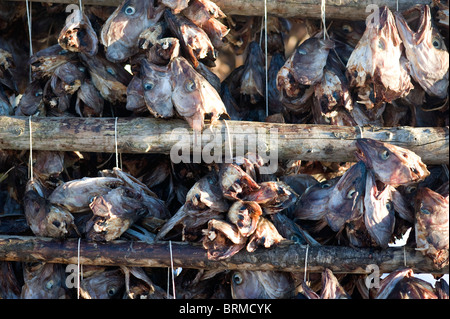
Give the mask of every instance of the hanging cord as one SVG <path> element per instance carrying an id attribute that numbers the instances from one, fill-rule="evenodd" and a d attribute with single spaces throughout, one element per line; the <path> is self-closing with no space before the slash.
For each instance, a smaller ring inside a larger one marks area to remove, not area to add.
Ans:
<path id="1" fill-rule="evenodd" d="M 34 178 L 33 167 L 33 163 L 32 146 L 32 133 L 31 118 L 31 114 L 29 117 L 29 146 L 30 150 L 29 155 L 29 163 L 30 167 L 29 171 L 30 173 L 30 179 L 33 183 Z"/>
<path id="2" fill-rule="evenodd" d="M 32 3 L 27 0 L 26 1 L 26 9 L 28 26 L 29 40 L 29 50 L 30 58 L 33 54 L 32 39 L 32 25 L 31 18 L 32 20 L 31 13 Z M 31 63 L 29 66 L 29 81 L 31 84 L 32 80 L 32 72 Z"/>
<path id="3" fill-rule="evenodd" d="M 264 22 L 265 30 L 264 34 L 265 36 L 265 98 L 266 114 L 266 118 L 269 114 L 269 105 L 268 84 L 268 33 L 267 22 L 268 18 L 267 13 L 267 0 L 264 0 Z"/>
<path id="4" fill-rule="evenodd" d="M 169 241 L 169 247 L 170 257 L 171 265 L 170 269 L 172 277 L 172 283 L 173 299 L 176 299 L 175 283 L 174 270 L 173 263 L 172 246 L 170 239 Z M 167 291 L 167 293 L 167 298 L 169 295 Z M 169 287 L 169 283 L 168 281 L 168 285 Z M 169 278 L 168 279 L 169 281 Z M 168 290 L 169 292 L 169 289 Z"/>
<path id="5" fill-rule="evenodd" d="M 119 168 L 119 159 L 118 146 L 118 136 L 117 125 L 118 117 L 116 117 L 115 120 L 114 132 L 115 146 L 116 165 L 117 168 Z M 120 167 L 121 170 L 123 168 L 121 167 Z"/>
<path id="6" fill-rule="evenodd" d="M 233 157 L 233 152 L 231 142 L 231 138 L 229 128 L 226 120 L 223 120 L 225 124 L 226 128 L 226 133 L 228 141 L 229 150 L 230 156 L 230 161 Z M 226 159 L 226 156 L 225 157 Z"/>
<path id="7" fill-rule="evenodd" d="M 81 237 L 78 238 L 77 253 L 77 299 L 80 299 L 80 284 L 81 280 L 80 275 L 81 277 L 80 266 L 80 249 Z"/>
<path id="8" fill-rule="evenodd" d="M 407 267 L 406 258 L 406 245 L 403 246 L 404 258 L 404 266 Z"/>
<path id="9" fill-rule="evenodd" d="M 321 18 L 323 26 L 323 40 L 326 40 L 324 39 L 329 38 L 329 36 L 327 32 L 326 23 L 326 6 L 325 1 L 327 0 L 321 0 Z"/>
<path id="10" fill-rule="evenodd" d="M 305 260 L 304 273 L 304 282 L 306 282 L 307 278 L 307 264 L 308 256 L 309 244 L 307 244 L 305 256 Z"/>

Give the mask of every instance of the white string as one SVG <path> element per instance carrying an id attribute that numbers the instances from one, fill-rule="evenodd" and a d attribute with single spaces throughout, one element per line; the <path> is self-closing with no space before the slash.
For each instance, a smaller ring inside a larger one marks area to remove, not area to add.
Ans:
<path id="1" fill-rule="evenodd" d="M 80 268 L 80 249 L 81 237 L 78 238 L 77 256 L 77 299 L 80 299 L 80 275 L 81 277 Z"/>
<path id="2" fill-rule="evenodd" d="M 33 165 L 32 145 L 32 133 L 31 118 L 31 114 L 29 117 L 29 131 L 30 131 L 29 135 L 30 153 L 29 151 L 30 171 L 30 180 L 32 181 L 34 180 Z"/>
<path id="3" fill-rule="evenodd" d="M 115 121 L 115 128 L 114 126 L 115 134 L 115 145 L 116 161 L 116 167 L 119 168 L 119 161 L 118 148 L 117 127 L 117 122 L 118 118 L 116 116 Z"/>
<path id="4" fill-rule="evenodd" d="M 359 129 L 359 133 L 360 137 L 358 137 L 362 139 L 363 137 L 363 131 L 361 127 L 361 126 L 358 125 L 357 128 Z"/>
<path id="5" fill-rule="evenodd" d="M 321 0 L 321 17 L 323 25 L 323 38 L 325 41 L 327 34 L 326 24 L 325 15 L 326 6 L 325 4 L 325 0 Z"/>
<path id="6" fill-rule="evenodd" d="M 304 272 L 304 282 L 306 282 L 307 270 L 307 264 L 308 256 L 309 244 L 307 244 L 306 251 L 305 261 Z"/>
<path id="7" fill-rule="evenodd" d="M 175 284 L 174 271 L 173 267 L 173 263 L 172 248 L 171 241 L 169 241 L 169 249 L 170 253 L 171 267 L 172 281 L 173 299 L 176 299 Z"/>
<path id="8" fill-rule="evenodd" d="M 399 9 L 399 5 L 398 0 L 396 2 L 396 11 L 400 10 Z"/>
<path id="9" fill-rule="evenodd" d="M 30 58 L 33 54 L 32 41 L 32 29 L 31 24 L 32 26 L 31 19 L 31 11 L 32 5 L 31 1 L 29 4 L 28 0 L 26 0 L 26 9 L 28 26 L 29 40 L 29 44 Z M 29 66 L 29 81 L 31 84 L 32 80 L 32 74 L 31 63 Z"/>
<path id="10" fill-rule="evenodd" d="M 229 151 L 230 157 L 230 161 L 233 157 L 233 153 L 231 143 L 231 139 L 228 125 L 226 121 L 227 120 L 223 120 L 225 124 L 226 128 L 226 132 L 228 140 Z"/>
<path id="11" fill-rule="evenodd" d="M 405 246 L 403 246 L 404 258 L 404 266 L 407 267 L 406 260 L 406 250 Z"/>
<path id="12" fill-rule="evenodd" d="M 268 104 L 269 106 L 268 93 L 268 43 L 268 39 L 267 18 L 267 0 L 264 0 L 264 15 L 265 35 L 265 94 L 266 114 L 266 118 L 269 114 L 269 109 Z"/>

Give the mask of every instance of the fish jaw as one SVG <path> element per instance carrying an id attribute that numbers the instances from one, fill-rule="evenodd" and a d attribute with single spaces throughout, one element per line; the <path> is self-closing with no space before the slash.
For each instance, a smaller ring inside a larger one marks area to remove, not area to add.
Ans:
<path id="1" fill-rule="evenodd" d="M 374 177 L 370 172 L 367 174 L 364 204 L 365 211 L 364 216 L 364 220 L 367 230 L 376 243 L 383 248 L 387 248 L 392 234 L 394 230 L 395 222 L 395 218 L 393 206 L 390 202 L 390 192 L 389 187 L 385 187 L 383 191 L 379 191 Z"/>

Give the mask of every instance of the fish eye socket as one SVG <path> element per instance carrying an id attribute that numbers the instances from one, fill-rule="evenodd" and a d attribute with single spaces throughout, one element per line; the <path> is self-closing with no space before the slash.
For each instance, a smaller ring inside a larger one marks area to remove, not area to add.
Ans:
<path id="1" fill-rule="evenodd" d="M 125 14 L 128 15 L 133 15 L 135 12 L 135 8 L 131 6 L 127 6 L 124 11 Z"/>
<path id="2" fill-rule="evenodd" d="M 45 286 L 47 290 L 53 289 L 52 288 L 54 284 L 54 281 L 53 280 L 49 280 L 46 284 L 46 286 Z"/>
<path id="3" fill-rule="evenodd" d="M 242 277 L 240 273 L 235 273 L 233 276 L 232 281 L 233 279 L 233 281 L 236 285 L 240 285 L 242 282 Z"/>
<path id="4" fill-rule="evenodd" d="M 36 97 L 41 96 L 44 94 L 40 91 L 37 91 L 35 94 Z"/>
<path id="5" fill-rule="evenodd" d="M 347 194 L 347 198 L 349 199 L 353 198 L 353 197 L 356 192 L 356 191 L 353 187 L 352 190 L 351 188 Z"/>
<path id="6" fill-rule="evenodd" d="M 439 49 L 443 48 L 442 47 L 442 42 L 440 38 L 438 37 L 434 37 L 432 40 L 432 44 L 434 48 Z"/>
<path id="7" fill-rule="evenodd" d="M 353 31 L 353 29 L 350 25 L 346 24 L 345 23 L 342 27 L 342 29 L 345 33 L 349 33 Z"/>
<path id="8" fill-rule="evenodd" d="M 321 184 L 321 188 L 323 189 L 328 188 L 332 185 L 331 184 L 327 182 L 323 182 L 325 183 Z"/>
<path id="9" fill-rule="evenodd" d="M 380 156 L 382 160 L 387 160 L 385 159 L 389 158 L 389 151 L 385 150 L 381 152 L 380 155 Z"/>
<path id="10" fill-rule="evenodd" d="M 415 191 L 416 191 L 417 187 L 417 186 L 410 185 L 410 187 L 409 185 L 406 189 L 406 192 L 409 194 Z"/>
<path id="11" fill-rule="evenodd" d="M 116 75 L 116 73 L 112 67 L 106 67 L 106 71 L 110 74 L 114 76 Z"/>
<path id="12" fill-rule="evenodd" d="M 78 69 L 79 71 L 84 73 L 86 70 L 86 68 L 82 66 L 79 66 Z"/>
<path id="13" fill-rule="evenodd" d="M 145 91 L 149 91 L 149 90 L 153 89 L 154 85 L 152 82 L 146 82 L 144 85 L 144 89 Z"/>
<path id="14" fill-rule="evenodd" d="M 392 208 L 392 203 L 391 202 L 387 202 L 386 205 L 387 210 L 390 211 Z"/>
<path id="15" fill-rule="evenodd" d="M 187 80 L 185 84 L 185 87 L 188 92 L 193 92 L 195 89 L 195 82 L 192 80 Z"/>
<path id="16" fill-rule="evenodd" d="M 58 55 L 64 55 L 68 53 L 68 50 L 64 49 L 60 51 L 59 50 Z"/>
<path id="17" fill-rule="evenodd" d="M 116 288 L 114 287 L 110 287 L 107 292 L 108 296 L 112 297 L 113 296 L 114 296 L 116 292 Z"/>
<path id="18" fill-rule="evenodd" d="M 420 212 L 426 215 L 430 215 L 431 213 L 429 210 L 424 207 L 423 206 L 420 210 Z"/>

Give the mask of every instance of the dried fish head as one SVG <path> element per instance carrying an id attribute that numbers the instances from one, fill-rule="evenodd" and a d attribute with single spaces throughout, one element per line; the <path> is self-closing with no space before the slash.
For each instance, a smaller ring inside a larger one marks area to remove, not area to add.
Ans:
<path id="1" fill-rule="evenodd" d="M 154 7 L 153 2 L 144 0 L 125 0 L 113 13 L 104 24 L 101 31 L 101 41 L 106 49 L 106 58 L 112 62 L 121 62 L 138 52 L 139 46 L 139 36 L 144 30 L 153 25 L 159 20 L 163 12 L 162 7 Z"/>
<path id="2" fill-rule="evenodd" d="M 93 218 L 88 224 L 86 237 L 91 240 L 100 241 L 111 241 L 119 237 L 136 221 L 141 217 L 149 212 L 145 204 L 137 193 L 126 187 L 121 186 L 110 191 L 106 194 L 95 197 L 89 205 L 94 214 Z"/>
<path id="3" fill-rule="evenodd" d="M 260 216 L 257 224 L 256 229 L 250 237 L 246 247 L 247 251 L 252 252 L 256 250 L 259 245 L 266 247 L 264 248 L 269 248 L 279 243 L 285 239 L 281 236 L 276 228 L 271 221 L 261 216 Z"/>
<path id="4" fill-rule="evenodd" d="M 322 289 L 320 297 L 322 299 L 351 299 L 348 293 L 342 287 L 339 282 L 330 269 L 325 269 L 322 273 Z"/>
<path id="5" fill-rule="evenodd" d="M 366 185 L 364 201 L 364 206 L 365 210 L 364 215 L 364 220 L 366 228 L 370 235 L 380 247 L 387 248 L 394 230 L 395 222 L 395 216 L 394 207 L 390 197 L 390 190 L 388 186 L 383 186 L 385 189 L 379 189 L 372 173 L 368 172 L 366 180 Z"/>
<path id="6" fill-rule="evenodd" d="M 292 206 L 297 200 L 298 196 L 286 183 L 280 181 L 274 182 L 270 181 L 268 182 L 264 182 L 259 184 L 260 188 L 257 190 L 250 193 L 244 197 L 244 200 L 249 201 L 253 201 L 260 204 L 265 214 L 272 214 L 277 213 Z"/>
<path id="7" fill-rule="evenodd" d="M 144 93 L 144 100 L 147 107 L 151 114 L 156 117 L 169 118 L 174 116 L 174 107 L 172 103 L 172 95 L 173 93 L 171 72 L 165 66 L 158 66 L 145 60 L 143 60 L 141 64 L 141 71 L 140 75 L 142 78 L 142 86 Z"/>
<path id="8" fill-rule="evenodd" d="M 293 295 L 295 288 L 294 281 L 289 273 L 285 272 L 265 271 L 254 271 L 240 270 L 232 273 L 231 282 L 231 290 L 233 299 L 278 299 L 289 298 Z"/>
<path id="9" fill-rule="evenodd" d="M 395 13 L 395 17 L 399 33 L 404 45 L 407 59 L 409 60 L 411 69 L 410 73 L 414 80 L 430 95 L 444 98 L 448 96 L 449 68 L 449 55 L 444 40 L 437 30 L 432 25 L 430 9 L 428 5 L 417 5 L 410 10 L 420 10 L 420 22 L 417 31 L 413 31 L 400 13 Z"/>
<path id="10" fill-rule="evenodd" d="M 79 10 L 75 10 L 67 17 L 65 26 L 61 31 L 58 38 L 58 42 L 62 48 L 74 52 L 82 52 L 89 56 L 92 56 L 96 54 L 98 50 L 98 41 L 97 36 L 87 16 Z"/>
<path id="11" fill-rule="evenodd" d="M 109 299 L 114 298 L 119 295 L 125 284 L 125 277 L 123 273 L 120 269 L 107 270 L 103 267 L 99 267 L 97 271 L 93 270 L 87 275 L 84 275 L 82 280 L 80 283 L 80 294 L 82 298 L 87 299 Z"/>
<path id="12" fill-rule="evenodd" d="M 126 102 L 126 98 L 127 86 L 131 80 L 132 76 L 120 65 L 109 61 L 98 54 L 92 57 L 89 57 L 83 54 L 80 54 L 82 60 L 88 69 L 91 77 L 92 83 L 100 93 L 103 98 L 111 103 Z"/>
<path id="13" fill-rule="evenodd" d="M 429 255 L 435 264 L 442 267 L 443 265 L 448 264 L 449 232 L 449 197 L 448 190 L 444 196 L 425 187 L 426 188 L 419 188 L 416 195 L 415 204 L 415 231 L 417 250 L 421 250 L 424 255 Z"/>
<path id="14" fill-rule="evenodd" d="M 219 172 L 219 181 L 223 192 L 223 196 L 228 199 L 235 200 L 243 197 L 247 194 L 260 188 L 258 184 L 246 173 L 237 165 L 233 164 L 223 164 Z"/>
<path id="15" fill-rule="evenodd" d="M 259 219 L 262 214 L 261 208 L 256 202 L 246 201 L 236 201 L 230 208 L 227 215 L 229 220 L 236 225 L 239 231 L 243 237 L 247 237 L 251 235 L 256 229 Z"/>
<path id="16" fill-rule="evenodd" d="M 32 75 L 33 79 L 38 79 L 51 77 L 55 70 L 59 66 L 75 59 L 76 53 L 71 52 L 62 48 L 58 43 L 45 49 L 41 50 L 37 52 L 30 58 L 30 62 L 32 71 Z"/>
<path id="17" fill-rule="evenodd" d="M 26 219 L 28 224 L 35 235 L 38 236 L 58 238 L 63 238 L 68 236 L 71 229 L 75 227 L 73 216 L 65 209 L 49 203 L 46 199 L 42 197 L 34 190 L 28 190 L 24 196 L 24 210 Z"/>
<path id="18" fill-rule="evenodd" d="M 64 288 L 65 274 L 61 264 L 49 263 L 26 263 L 24 266 L 24 286 L 22 287 L 21 298 L 24 299 L 67 299 L 68 297 Z"/>
<path id="19" fill-rule="evenodd" d="M 363 162 L 358 162 L 345 172 L 344 174 L 335 185 L 332 192 L 330 193 L 327 207 L 328 211 L 325 216 L 328 224 L 332 230 L 337 232 L 343 227 L 345 223 L 353 217 L 358 209 L 364 197 L 364 193 L 366 177 L 366 168 Z"/>
<path id="20" fill-rule="evenodd" d="M 247 55 L 244 66 L 244 69 L 241 77 L 240 90 L 241 95 L 243 95 L 244 99 L 248 96 L 251 104 L 255 104 L 263 99 L 265 95 L 265 87 L 264 80 L 265 76 L 264 71 L 264 55 L 260 46 L 257 42 L 253 41 L 249 44 L 247 51 Z"/>
<path id="21" fill-rule="evenodd" d="M 208 259 L 215 260 L 219 260 L 231 257 L 245 247 L 246 238 L 241 235 L 236 226 L 225 221 L 214 219 L 208 221 L 208 228 L 203 230 L 203 246 L 207 251 Z"/>
<path id="22" fill-rule="evenodd" d="M 196 25 L 188 19 L 180 15 L 174 15 L 170 10 L 166 10 L 164 15 L 170 30 L 172 31 L 180 41 L 180 45 L 188 60 L 192 63 L 194 67 L 198 67 L 198 60 L 206 59 L 206 58 L 212 62 L 216 59 L 216 55 L 215 50 L 208 36 L 204 30 Z"/>
<path id="23" fill-rule="evenodd" d="M 75 213 L 89 210 L 89 205 L 95 197 L 108 193 L 111 189 L 123 184 L 121 179 L 109 177 L 96 177 L 92 178 L 86 177 L 85 178 L 69 181 L 57 187 L 48 198 L 50 203 L 62 206 L 66 208 L 71 212 Z"/>
<path id="24" fill-rule="evenodd" d="M 127 98 L 126 109 L 133 112 L 138 113 L 144 112 L 148 110 L 144 98 L 144 91 L 141 77 L 138 75 L 134 75 L 134 76 L 127 87 Z"/>
<path id="25" fill-rule="evenodd" d="M 332 179 L 319 183 L 310 186 L 306 190 L 301 196 L 297 202 L 294 214 L 295 219 L 317 220 L 321 220 L 325 215 L 327 211 L 328 203 L 330 196 L 334 192 L 335 188 L 334 188 L 340 179 L 341 178 L 337 177 Z"/>
<path id="26" fill-rule="evenodd" d="M 203 129 L 204 125 L 204 117 L 206 113 L 211 116 L 211 126 L 215 123 L 222 114 L 226 115 L 226 109 L 217 91 L 213 88 L 209 82 L 194 70 L 187 60 L 182 57 L 178 57 L 173 59 L 169 66 L 170 70 L 172 71 L 173 89 L 172 101 L 178 114 L 186 119 L 192 129 L 199 131 Z"/>
<path id="27" fill-rule="evenodd" d="M 356 140 L 356 145 L 358 150 L 356 153 L 357 158 L 361 160 L 365 163 L 367 168 L 373 172 L 377 180 L 393 186 L 404 185 L 424 180 L 430 174 L 420 157 L 411 151 L 391 144 L 365 138 Z"/>

